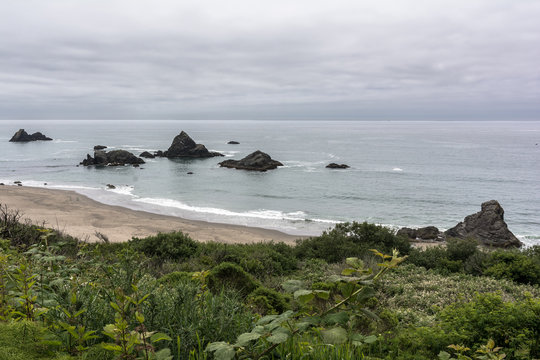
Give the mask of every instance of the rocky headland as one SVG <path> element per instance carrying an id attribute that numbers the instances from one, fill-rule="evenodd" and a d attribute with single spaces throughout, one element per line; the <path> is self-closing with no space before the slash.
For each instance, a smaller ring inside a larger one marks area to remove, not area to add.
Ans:
<path id="1" fill-rule="evenodd" d="M 511 247 L 519 247 L 523 245 L 509 229 L 504 219 L 504 211 L 498 201 L 491 200 L 486 202 L 482 203 L 480 211 L 472 215 L 466 216 L 464 220 L 446 231 L 442 232 L 434 226 L 430 226 L 416 229 L 407 228 L 405 227 L 398 230 L 397 234 L 408 238 L 412 240 L 443 241 L 447 238 L 458 238 L 462 239 L 469 238 L 477 240 L 482 245 L 506 248 Z"/>
<path id="2" fill-rule="evenodd" d="M 268 170 L 275 169 L 280 166 L 284 166 L 281 162 L 274 160 L 267 154 L 259 150 L 258 150 L 239 160 L 226 160 L 218 164 L 222 167 L 233 168 L 238 169 L 255 171 L 259 171 L 263 172 Z"/>
<path id="3" fill-rule="evenodd" d="M 32 134 L 28 134 L 24 129 L 19 129 L 12 137 L 9 141 L 10 142 L 21 142 L 42 141 L 49 141 L 53 140 L 53 139 L 46 136 L 40 132 L 36 132 Z"/>

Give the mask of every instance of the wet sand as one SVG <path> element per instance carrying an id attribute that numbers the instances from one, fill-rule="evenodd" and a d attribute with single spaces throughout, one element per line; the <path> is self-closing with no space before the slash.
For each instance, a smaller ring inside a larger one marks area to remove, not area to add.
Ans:
<path id="1" fill-rule="evenodd" d="M 279 231 L 253 227 L 205 222 L 185 219 L 177 217 L 156 214 L 103 204 L 75 192 L 71 191 L 20 186 L 0 186 L 0 205 L 5 206 L 12 210 L 19 210 L 22 214 L 22 220 L 27 219 L 34 224 L 54 229 L 86 241 L 98 241 L 97 232 L 106 236 L 110 242 L 120 242 L 127 241 L 134 237 L 145 237 L 162 232 L 181 231 L 188 234 L 195 240 L 205 242 L 212 241 L 226 243 L 284 242 L 292 245 L 300 236 L 289 235 Z"/>

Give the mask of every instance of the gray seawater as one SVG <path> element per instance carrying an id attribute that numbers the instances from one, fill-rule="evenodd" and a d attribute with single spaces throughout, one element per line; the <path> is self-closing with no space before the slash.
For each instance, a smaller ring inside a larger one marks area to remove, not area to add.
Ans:
<path id="1" fill-rule="evenodd" d="M 104 203 L 193 219 L 277 229 L 292 234 L 318 234 L 341 221 L 366 221 L 393 227 L 434 225 L 442 229 L 453 226 L 467 215 L 479 211 L 481 202 L 496 198 L 502 205 L 509 228 L 528 245 L 540 243 L 540 122 L 430 122 L 252 121 L 0 121 L 0 182 L 9 183 L 19 179 L 25 185 L 74 190 Z M 258 149 L 266 152 L 286 166 L 273 171 L 258 173 L 221 168 L 216 164 L 224 158 L 185 160 L 152 159 L 140 168 L 126 167 L 96 169 L 75 166 L 98 144 L 131 151 L 137 155 L 143 151 L 166 150 L 173 139 L 183 129 L 197 142 L 205 144 L 210 150 L 222 152 L 229 158 L 238 159 Z M 31 132 L 40 131 L 56 140 L 51 142 L 9 143 L 9 139 L 21 127 Z M 329 170 L 324 166 L 331 162 L 346 163 L 352 167 L 346 170 Z M 228 140 L 240 141 L 240 145 L 227 145 Z M 106 188 L 108 183 L 118 186 L 114 191 Z"/>

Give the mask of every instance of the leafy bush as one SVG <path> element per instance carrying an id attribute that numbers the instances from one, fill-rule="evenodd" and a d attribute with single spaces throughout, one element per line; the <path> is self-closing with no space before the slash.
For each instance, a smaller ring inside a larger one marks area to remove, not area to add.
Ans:
<path id="1" fill-rule="evenodd" d="M 129 243 L 136 251 L 139 251 L 150 257 L 158 257 L 162 259 L 180 260 L 188 258 L 194 255 L 197 251 L 199 244 L 193 240 L 187 235 L 179 231 L 178 232 L 166 233 L 159 233 L 155 236 L 146 237 L 141 239 L 137 238 L 133 238 Z"/>
<path id="2" fill-rule="evenodd" d="M 485 261 L 484 267 L 485 265 L 484 275 L 491 276 L 500 279 L 510 279 L 519 283 L 532 284 L 540 284 L 540 261 L 536 260 L 536 258 L 527 256 L 526 254 L 516 251 L 507 251 L 499 250 L 491 253 L 491 254 Z"/>
<path id="3" fill-rule="evenodd" d="M 283 243 L 276 243 L 238 244 L 213 243 L 200 244 L 199 248 L 198 257 L 202 259 L 210 260 L 211 264 L 217 265 L 223 262 L 231 262 L 239 265 L 246 271 L 256 276 L 263 277 L 270 275 L 283 275 L 288 274 L 297 269 L 297 260 L 292 250 L 291 246 Z"/>
<path id="4" fill-rule="evenodd" d="M 281 313 L 289 309 L 289 299 L 280 293 L 274 290 L 261 286 L 251 292 L 246 301 L 253 306 L 256 312 L 263 315 L 270 314 L 276 314 Z"/>
<path id="5" fill-rule="evenodd" d="M 517 352 L 527 352 L 533 358 L 540 356 L 540 299 L 530 297 L 524 300 L 515 302 L 504 302 L 500 294 L 478 294 L 471 302 L 458 302 L 447 307 L 439 314 L 442 321 L 441 327 L 448 333 L 456 333 L 460 338 L 460 343 L 473 348 L 482 343 L 486 343 L 489 339 L 493 339 L 495 343 L 503 345 L 507 354 L 510 352 L 510 358 L 514 358 L 511 354 Z"/>
<path id="6" fill-rule="evenodd" d="M 215 292 L 218 292 L 225 288 L 233 288 L 245 297 L 261 285 L 257 282 L 253 277 L 247 273 L 238 265 L 228 262 L 224 262 L 213 268 L 210 272 L 207 278 L 208 288 Z"/>
<path id="7" fill-rule="evenodd" d="M 396 236 L 390 229 L 374 224 L 352 222 L 348 223 L 337 224 L 332 230 L 323 232 L 321 236 L 300 240 L 297 243 L 294 252 L 299 259 L 319 258 L 331 263 L 341 262 L 348 257 L 361 257 L 369 252 L 368 250 L 372 248 L 376 248 L 385 253 L 391 253 L 393 249 L 397 249 L 402 254 L 409 254 L 411 246 L 407 239 Z"/>

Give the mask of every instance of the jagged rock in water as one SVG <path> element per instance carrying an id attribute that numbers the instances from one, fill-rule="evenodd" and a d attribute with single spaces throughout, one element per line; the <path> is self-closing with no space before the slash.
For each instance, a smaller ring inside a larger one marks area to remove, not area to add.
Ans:
<path id="1" fill-rule="evenodd" d="M 212 152 L 208 151 L 204 145 L 200 144 L 196 144 L 192 138 L 186 133 L 183 131 L 174 138 L 172 143 L 168 150 L 164 152 L 164 156 L 171 158 L 205 158 L 217 156 L 223 156 L 225 155 L 216 152 Z"/>
<path id="2" fill-rule="evenodd" d="M 477 239 L 481 244 L 499 247 L 520 247 L 522 244 L 509 229 L 504 220 L 504 211 L 500 204 L 495 199 L 482 203 L 480 212 L 467 216 L 464 220 L 445 232 L 448 237 L 463 238 L 472 238 Z"/>
<path id="3" fill-rule="evenodd" d="M 275 169 L 279 166 L 284 166 L 281 162 L 274 160 L 267 154 L 258 150 L 253 153 L 240 160 L 226 160 L 218 164 L 223 167 L 247 170 L 260 171 L 265 171 Z"/>
<path id="4" fill-rule="evenodd" d="M 107 148 L 107 146 L 101 145 L 97 145 L 92 149 L 97 150 L 102 150 Z"/>
<path id="5" fill-rule="evenodd" d="M 438 228 L 434 226 L 429 226 L 416 229 L 404 227 L 397 231 L 396 235 L 406 237 L 412 240 L 435 240 L 440 241 L 444 240 L 444 233 L 440 232 Z"/>
<path id="6" fill-rule="evenodd" d="M 230 141 L 226 144 L 230 144 L 234 145 L 241 144 L 237 141 L 231 141 L 233 140 Z"/>
<path id="7" fill-rule="evenodd" d="M 345 169 L 349 168 L 349 166 L 345 164 L 343 164 L 331 163 L 327 165 L 326 168 L 335 169 Z"/>
<path id="8" fill-rule="evenodd" d="M 112 189 L 116 189 L 116 186 L 111 184 L 107 184 L 107 186 L 106 184 L 107 188 Z"/>
<path id="9" fill-rule="evenodd" d="M 145 164 L 144 160 L 125 150 L 115 150 L 108 152 L 101 150 L 96 150 L 94 153 L 94 157 L 91 157 L 88 153 L 86 158 L 80 164 L 84 166 L 89 166 L 93 165 L 100 166 L 123 166 L 127 164 L 133 165 L 138 164 Z"/>
<path id="10" fill-rule="evenodd" d="M 12 137 L 9 141 L 12 142 L 20 142 L 41 141 L 48 141 L 52 140 L 52 139 L 44 135 L 40 132 L 36 132 L 30 135 L 23 129 L 19 129 Z"/>
<path id="11" fill-rule="evenodd" d="M 139 155 L 140 157 L 145 158 L 155 158 L 155 155 L 154 155 L 147 151 L 145 151 Z"/>

